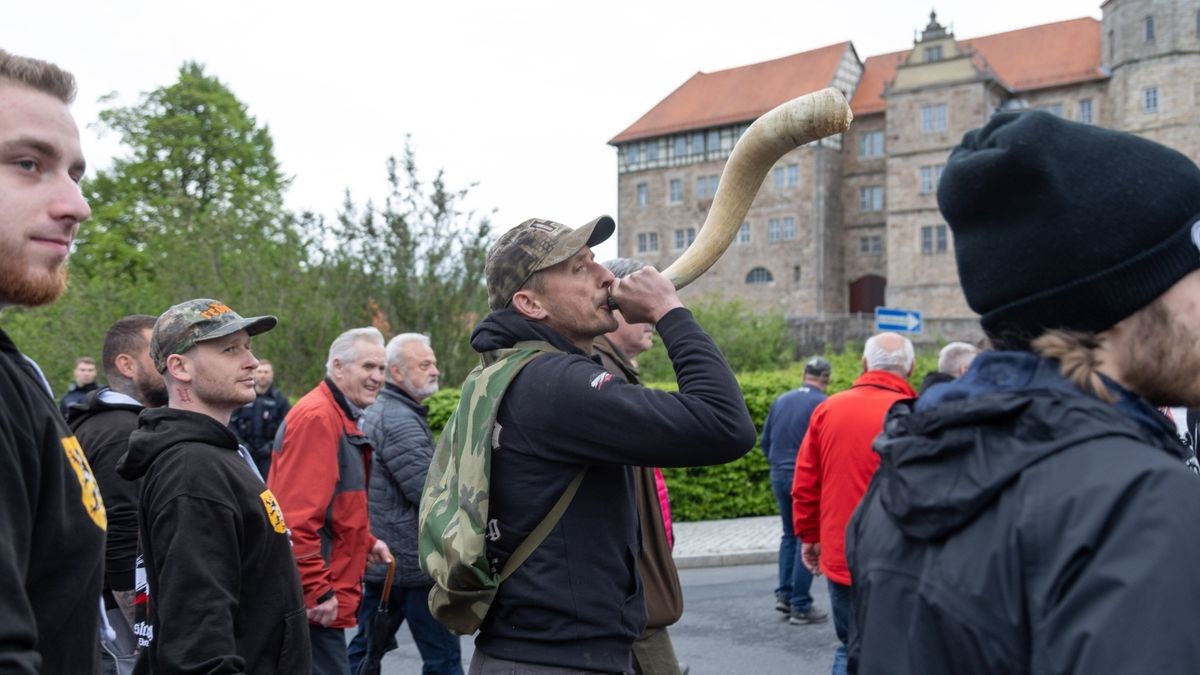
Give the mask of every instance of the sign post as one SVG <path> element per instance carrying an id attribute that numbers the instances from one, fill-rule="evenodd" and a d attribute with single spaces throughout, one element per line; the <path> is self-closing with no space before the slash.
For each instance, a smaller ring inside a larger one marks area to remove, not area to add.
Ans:
<path id="1" fill-rule="evenodd" d="M 921 333 L 924 328 L 921 311 L 882 307 L 875 308 L 876 331 L 894 331 L 916 333 Z"/>

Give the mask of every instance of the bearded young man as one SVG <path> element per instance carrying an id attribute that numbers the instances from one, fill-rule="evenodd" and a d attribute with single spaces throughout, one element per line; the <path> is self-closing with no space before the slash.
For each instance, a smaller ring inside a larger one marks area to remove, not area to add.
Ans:
<path id="1" fill-rule="evenodd" d="M 490 251 L 485 268 L 491 313 L 473 330 L 471 346 L 483 355 L 528 341 L 546 342 L 556 350 L 533 359 L 509 383 L 499 405 L 494 432 L 490 480 L 488 556 L 498 570 L 579 475 L 578 490 L 540 546 L 501 584 L 479 630 L 470 673 L 624 673 L 632 671 L 631 645 L 646 627 L 646 608 L 636 560 L 639 549 L 637 508 L 634 499 L 634 466 L 698 466 L 733 461 L 754 446 L 755 430 L 732 372 L 712 340 L 683 306 L 668 278 L 646 267 L 620 280 L 594 259 L 591 247 L 610 237 L 616 224 L 605 215 L 574 230 L 551 220 L 531 219 L 502 235 Z M 593 340 L 619 326 L 609 305 L 610 295 L 628 322 L 654 324 L 676 369 L 679 392 L 664 392 L 625 383 L 606 372 L 592 350 Z"/>
<path id="2" fill-rule="evenodd" d="M 133 631 L 134 620 L 135 573 L 138 545 L 137 500 L 140 482 L 123 479 L 117 472 L 118 462 L 127 450 L 130 436 L 138 425 L 138 416 L 143 409 L 160 407 L 167 404 L 166 386 L 150 355 L 151 332 L 157 317 L 147 315 L 131 315 L 118 320 L 106 332 L 102 349 L 102 361 L 108 386 L 94 391 L 68 410 L 67 422 L 79 441 L 92 468 L 106 506 L 108 527 L 105 549 L 105 575 L 104 596 L 106 615 L 118 638 L 106 643 L 107 651 L 101 654 L 105 672 L 115 672 L 109 654 L 132 661 L 137 641 Z"/>
<path id="3" fill-rule="evenodd" d="M 18 350 L 7 334 L 0 330 L 0 671 L 54 674 L 92 673 L 96 670 L 106 511 L 85 455 L 63 419 L 40 370 Z M 66 289 L 66 261 L 80 223 L 91 215 L 78 185 L 85 168 L 78 131 L 68 107 L 75 95 L 75 78 L 53 64 L 0 51 L 0 262 L 0 309 L 9 306 L 35 307 L 53 302 Z"/>
<path id="4" fill-rule="evenodd" d="M 152 333 L 151 353 L 156 369 L 163 373 L 170 401 L 167 407 L 143 411 L 118 470 L 127 480 L 142 480 L 138 509 L 141 543 L 149 586 L 149 618 L 154 637 L 139 659 L 138 673 L 246 673 L 291 675 L 308 671 L 310 655 L 303 598 L 286 524 L 272 493 L 265 487 L 250 456 L 227 426 L 231 412 L 254 397 L 253 372 L 258 363 L 251 350 L 251 338 L 275 327 L 275 316 L 244 318 L 216 299 L 195 299 L 171 307 L 157 319 Z"/>
<path id="5" fill-rule="evenodd" d="M 949 158 L 938 189 L 939 206 L 954 234 L 957 265 L 965 297 L 998 351 L 980 353 L 959 380 L 932 388 L 921 400 L 895 405 L 875 446 L 882 463 L 847 532 L 854 589 L 850 652 L 851 672 L 935 675 L 943 673 L 1054 673 L 1193 674 L 1200 671 L 1200 643 L 1193 634 L 1200 590 L 1194 567 L 1200 556 L 1200 482 L 1186 464 L 1190 456 L 1156 406 L 1195 406 L 1200 398 L 1200 169 L 1184 155 L 1141 137 L 1066 121 L 1044 112 L 998 113 L 985 127 L 968 133 Z"/>

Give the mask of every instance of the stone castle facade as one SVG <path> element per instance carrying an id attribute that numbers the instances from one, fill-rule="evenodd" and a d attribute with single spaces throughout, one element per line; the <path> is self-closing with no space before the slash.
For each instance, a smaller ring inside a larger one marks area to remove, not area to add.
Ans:
<path id="1" fill-rule="evenodd" d="M 850 41 L 771 61 L 693 77 L 610 142 L 618 151 L 618 252 L 664 269 L 686 248 L 703 224 L 722 169 L 735 140 L 754 119 L 784 101 L 827 86 L 839 87 L 850 101 L 856 119 L 846 134 L 799 148 L 785 155 L 768 175 L 731 247 L 717 264 L 684 292 L 685 296 L 716 294 L 795 317 L 827 317 L 873 311 L 877 305 L 919 310 L 929 319 L 973 320 L 958 285 L 952 235 L 936 208 L 936 184 L 950 151 L 966 131 L 981 126 L 998 110 L 1035 107 L 1074 120 L 1133 132 L 1174 147 L 1200 163 L 1200 0 L 1109 0 L 1101 6 L 1102 20 L 1083 18 L 971 39 L 958 39 L 933 16 L 910 50 L 860 59 Z"/>

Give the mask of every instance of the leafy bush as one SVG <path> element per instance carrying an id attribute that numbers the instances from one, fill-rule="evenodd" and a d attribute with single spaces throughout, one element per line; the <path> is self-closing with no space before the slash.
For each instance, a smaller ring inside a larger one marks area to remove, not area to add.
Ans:
<path id="1" fill-rule="evenodd" d="M 786 321 L 782 312 L 760 313 L 742 301 L 728 301 L 713 297 L 705 297 L 689 303 L 689 307 L 699 322 L 712 337 L 736 373 L 783 368 L 793 361 L 794 347 L 788 334 Z M 674 372 L 661 340 L 656 339 L 653 348 L 639 357 L 639 369 L 645 381 L 665 381 L 674 379 Z"/>
<path id="2" fill-rule="evenodd" d="M 669 487 L 673 519 L 680 522 L 778 514 L 778 510 L 769 483 L 769 467 L 757 442 L 755 447 L 742 458 L 723 465 L 664 469 L 663 473 Z M 749 412 L 759 435 L 772 402 L 787 391 L 800 385 L 803 378 L 803 364 L 793 363 L 785 368 L 746 372 L 736 375 Z M 833 370 L 828 393 L 832 394 L 849 388 L 861 373 L 862 344 L 850 344 L 841 352 L 828 351 L 824 356 L 832 362 Z M 436 433 L 440 432 L 457 405 L 458 389 L 443 389 L 426 401 L 430 408 L 429 420 Z M 916 388 L 927 371 L 936 369 L 936 350 L 918 353 L 910 383 Z M 666 391 L 678 390 L 671 373 L 667 381 L 649 382 L 645 386 Z"/>

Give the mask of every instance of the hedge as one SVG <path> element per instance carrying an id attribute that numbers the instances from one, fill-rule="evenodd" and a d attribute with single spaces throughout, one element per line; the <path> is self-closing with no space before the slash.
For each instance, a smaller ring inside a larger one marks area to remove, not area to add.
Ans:
<path id="1" fill-rule="evenodd" d="M 710 520 L 750 516 L 776 515 L 778 511 L 769 483 L 769 467 L 756 441 L 755 447 L 742 458 L 723 465 L 703 467 L 672 468 L 662 469 L 670 492 L 672 515 L 678 521 Z M 778 396 L 799 385 L 803 374 L 803 364 L 795 364 L 785 369 L 737 374 L 737 378 L 752 419 L 759 434 L 771 404 Z M 834 365 L 829 390 L 831 394 L 848 388 L 861 372 L 861 345 L 850 344 L 840 353 L 827 352 L 825 356 Z M 425 402 L 430 407 L 429 422 L 435 433 L 439 433 L 457 405 L 459 393 L 457 389 L 443 389 Z M 918 354 L 911 382 L 916 388 L 927 372 L 936 368 L 936 351 Z M 645 386 L 669 391 L 678 389 L 675 382 L 650 382 Z"/>

